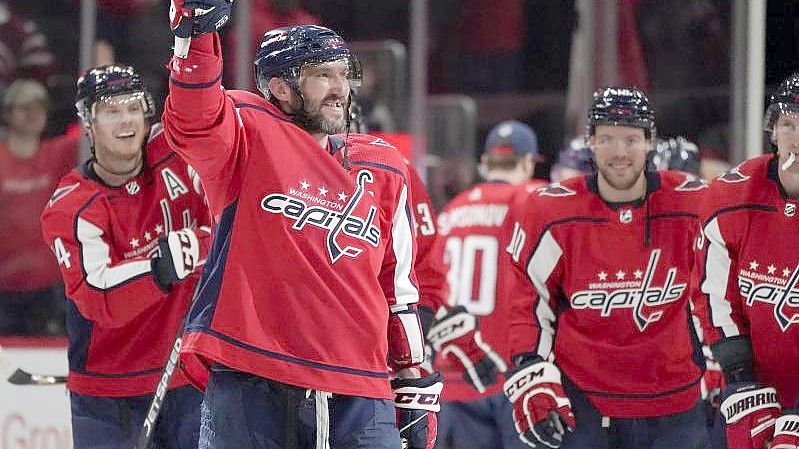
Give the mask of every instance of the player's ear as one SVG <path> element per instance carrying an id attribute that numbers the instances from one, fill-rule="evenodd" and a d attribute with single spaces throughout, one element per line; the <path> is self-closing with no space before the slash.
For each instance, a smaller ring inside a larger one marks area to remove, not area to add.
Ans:
<path id="1" fill-rule="evenodd" d="M 269 92 L 278 100 L 287 103 L 291 103 L 293 93 L 291 88 L 287 82 L 282 78 L 278 77 L 274 77 L 269 80 L 268 85 Z"/>

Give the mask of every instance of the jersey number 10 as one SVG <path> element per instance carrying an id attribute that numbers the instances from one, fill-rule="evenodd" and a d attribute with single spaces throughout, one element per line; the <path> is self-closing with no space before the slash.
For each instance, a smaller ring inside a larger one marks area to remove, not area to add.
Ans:
<path id="1" fill-rule="evenodd" d="M 495 310 L 498 255 L 498 241 L 495 236 L 485 235 L 470 235 L 463 238 L 457 237 L 449 237 L 446 241 L 444 257 L 444 263 L 450 267 L 446 277 L 450 288 L 448 302 L 452 305 L 463 305 L 472 314 L 480 316 L 490 315 Z"/>

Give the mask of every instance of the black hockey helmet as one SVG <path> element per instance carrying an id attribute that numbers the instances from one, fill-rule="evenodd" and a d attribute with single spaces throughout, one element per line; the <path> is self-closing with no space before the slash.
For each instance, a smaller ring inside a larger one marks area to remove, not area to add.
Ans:
<path id="1" fill-rule="evenodd" d="M 633 87 L 608 87 L 597 90 L 593 95 L 593 101 L 588 113 L 587 132 L 589 136 L 593 135 L 596 125 L 619 125 L 643 128 L 647 139 L 653 139 L 656 134 L 655 119 L 654 112 L 646 95 L 640 89 Z"/>
<path id="2" fill-rule="evenodd" d="M 783 113 L 793 112 L 794 113 L 799 112 L 799 72 L 797 72 L 787 78 L 778 86 L 777 90 L 771 97 L 764 118 L 764 129 L 769 132 L 773 131 L 774 124 Z"/>
<path id="3" fill-rule="evenodd" d="M 682 136 L 678 137 L 658 140 L 655 150 L 651 154 L 651 162 L 655 170 L 672 170 L 684 172 L 699 176 L 700 174 L 700 159 L 697 145 Z"/>
<path id="4" fill-rule="evenodd" d="M 119 64 L 111 64 L 90 69 L 78 78 L 75 105 L 78 115 L 86 125 L 91 123 L 93 118 L 95 104 L 99 101 L 104 101 L 112 97 L 128 94 L 139 94 L 133 98 L 141 100 L 145 117 L 152 117 L 155 113 L 156 108 L 152 95 L 143 83 L 140 75 L 130 66 Z"/>
<path id="5" fill-rule="evenodd" d="M 359 86 L 362 77 L 360 65 L 356 57 L 344 40 L 336 33 L 325 27 L 313 25 L 303 25 L 273 29 L 264 33 L 254 60 L 256 82 L 259 90 L 269 99 L 268 84 L 269 80 L 274 77 L 282 77 L 295 85 L 298 81 L 302 67 L 308 64 L 314 64 L 346 59 L 349 65 L 349 78 L 352 86 Z"/>

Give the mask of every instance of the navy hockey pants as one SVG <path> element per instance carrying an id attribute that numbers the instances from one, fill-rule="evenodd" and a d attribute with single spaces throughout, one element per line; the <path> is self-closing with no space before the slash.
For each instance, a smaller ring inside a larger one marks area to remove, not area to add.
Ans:
<path id="1" fill-rule="evenodd" d="M 401 445 L 397 428 L 393 401 L 389 400 L 330 394 L 299 388 L 248 374 L 222 368 L 213 368 L 201 411 L 200 449 L 308 449 L 329 447 L 333 449 L 399 449 Z"/>
<path id="2" fill-rule="evenodd" d="M 72 421 L 73 447 L 77 449 L 131 449 L 136 441 L 152 398 L 152 395 L 116 398 L 90 396 L 70 393 Z M 163 403 L 150 446 L 154 449 L 196 449 L 199 436 L 201 393 L 191 386 L 184 386 L 168 392 Z"/>
<path id="3" fill-rule="evenodd" d="M 603 426 L 602 417 L 586 396 L 569 383 L 565 383 L 566 392 L 571 401 L 576 421 L 575 432 L 566 434 L 561 449 L 709 449 L 709 441 L 706 406 L 700 399 L 691 410 L 672 415 L 648 418 L 612 418 Z"/>
<path id="4" fill-rule="evenodd" d="M 437 449 L 530 449 L 518 437 L 512 417 L 512 406 L 503 393 L 483 398 L 468 402 L 444 402 L 438 417 L 439 421 Z"/>

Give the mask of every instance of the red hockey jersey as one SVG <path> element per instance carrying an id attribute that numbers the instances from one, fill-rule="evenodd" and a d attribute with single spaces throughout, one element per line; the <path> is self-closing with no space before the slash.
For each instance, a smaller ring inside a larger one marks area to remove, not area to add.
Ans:
<path id="1" fill-rule="evenodd" d="M 484 182 L 462 192 L 452 199 L 443 209 L 438 220 L 440 237 L 443 242 L 444 250 L 441 261 L 446 268 L 450 294 L 447 301 L 450 306 L 464 305 L 471 314 L 478 316 L 482 338 L 509 364 L 510 350 L 508 338 L 510 307 L 508 289 L 518 284 L 507 279 L 515 274 L 510 257 L 505 250 L 509 207 L 514 197 L 526 193 L 528 185 L 514 185 L 503 182 Z M 444 375 L 447 381 L 443 396 L 446 401 L 468 401 L 501 393 L 504 379 L 500 373 L 497 383 L 488 387 L 485 393 L 480 394 L 463 379 L 463 365 L 450 363 L 443 357 L 437 357 L 436 366 Z"/>
<path id="2" fill-rule="evenodd" d="M 151 273 L 151 257 L 157 249 L 158 238 L 171 230 L 203 226 L 205 231 L 196 230 L 204 256 L 210 245 L 210 218 L 199 182 L 194 182 L 190 167 L 167 146 L 163 134 L 155 126 L 146 148 L 146 164 L 140 174 L 119 187 L 110 187 L 102 182 L 87 163 L 64 176 L 48 202 L 41 217 L 44 239 L 54 252 L 64 280 L 67 299 L 67 328 L 69 339 L 69 374 L 67 388 L 77 393 L 97 396 L 122 397 L 153 393 L 189 305 L 199 274 L 194 274 L 164 294 Z M 185 385 L 187 381 L 180 371 L 176 371 L 170 387 Z"/>
<path id="3" fill-rule="evenodd" d="M 766 155 L 749 160 L 713 181 L 705 201 L 706 222 L 704 229 L 707 245 L 701 288 L 709 306 L 704 336 L 710 345 L 722 339 L 747 336 L 751 339 L 755 374 L 758 381 L 776 388 L 782 405 L 788 408 L 795 407 L 799 398 L 799 375 L 796 368 L 799 363 L 799 241 L 797 237 L 797 209 L 799 202 L 784 195 L 779 184 L 777 162 L 773 155 Z"/>
<path id="4" fill-rule="evenodd" d="M 587 394 L 589 400 L 604 415 L 614 417 L 647 417 L 668 415 L 691 409 L 700 397 L 699 382 L 702 374 L 696 338 L 689 324 L 688 286 L 700 224 L 694 208 L 706 184 L 676 172 L 647 173 L 647 197 L 639 202 L 611 206 L 598 195 L 596 174 L 555 183 L 527 197 L 518 210 L 514 209 L 514 229 L 507 248 L 526 281 L 514 294 L 513 315 L 510 328 L 512 353 L 535 353 L 546 359 L 553 357 L 565 376 Z"/>
<path id="5" fill-rule="evenodd" d="M 325 151 L 308 133 L 294 124 L 283 112 L 258 95 L 241 91 L 226 91 L 219 86 L 222 63 L 218 34 L 209 34 L 193 40 L 188 58 L 173 66 L 164 116 L 166 133 L 170 142 L 198 170 L 215 216 L 219 217 L 211 257 L 187 328 L 182 352 L 186 369 L 199 385 L 206 378 L 208 364 L 215 362 L 242 371 L 300 387 L 348 395 L 390 399 L 387 364 L 387 326 L 389 309 L 407 309 L 419 300 L 413 265 L 415 250 L 413 217 L 408 206 L 407 167 L 400 154 L 379 138 L 352 134 L 346 137 L 348 169 L 341 164 L 345 151 L 335 144 Z M 421 355 L 422 338 L 419 330 L 412 343 Z"/>
<path id="6" fill-rule="evenodd" d="M 446 304 L 447 291 L 446 272 L 445 268 L 441 261 L 442 247 L 437 237 L 438 233 L 436 227 L 436 215 L 427 189 L 413 165 L 408 163 L 410 191 L 410 202 L 413 211 L 417 228 L 417 254 L 415 264 L 415 270 L 419 285 L 419 306 L 424 306 L 435 312 L 442 306 Z"/>

